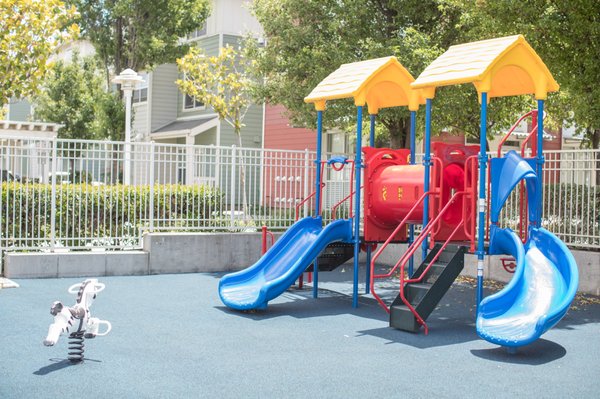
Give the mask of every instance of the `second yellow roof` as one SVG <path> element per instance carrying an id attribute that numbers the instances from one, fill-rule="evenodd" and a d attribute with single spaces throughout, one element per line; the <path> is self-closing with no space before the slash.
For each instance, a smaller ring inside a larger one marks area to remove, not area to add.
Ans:
<path id="1" fill-rule="evenodd" d="M 557 91 L 559 86 L 542 60 L 528 43 L 522 35 L 512 36 L 480 41 L 452 46 L 426 68 L 411 86 L 415 89 L 422 89 L 426 98 L 432 98 L 436 87 L 465 83 L 473 83 L 479 93 L 487 92 L 489 97 L 496 97 L 525 94 L 533 94 L 540 99 L 545 99 L 548 92 Z"/>

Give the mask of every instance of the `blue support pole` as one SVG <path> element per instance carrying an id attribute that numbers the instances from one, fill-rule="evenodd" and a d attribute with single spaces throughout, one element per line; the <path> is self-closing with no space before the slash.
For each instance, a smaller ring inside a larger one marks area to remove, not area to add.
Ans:
<path id="1" fill-rule="evenodd" d="M 365 282 L 366 280 L 365 289 L 365 294 L 370 294 L 370 278 L 371 280 L 370 271 L 370 267 L 372 255 L 372 250 L 370 245 L 366 245 L 366 271 Z M 375 130 L 376 114 L 370 114 L 370 138 L 369 143 L 370 147 L 375 147 Z"/>
<path id="2" fill-rule="evenodd" d="M 354 262 L 353 285 L 353 300 L 352 304 L 353 308 L 358 308 L 358 287 L 359 265 L 360 241 L 360 209 L 361 203 L 360 196 L 362 159 L 362 117 L 363 107 L 358 105 L 357 110 L 357 131 L 356 144 L 355 167 L 355 195 L 354 230 Z"/>
<path id="3" fill-rule="evenodd" d="M 413 165 L 416 163 L 416 111 L 411 111 L 410 114 L 410 164 Z M 409 227 L 409 236 L 408 240 L 409 246 L 414 242 L 414 226 L 412 223 Z M 408 273 L 409 277 L 412 277 L 414 268 L 414 256 L 410 256 L 409 263 Z"/>
<path id="4" fill-rule="evenodd" d="M 541 226 L 541 222 L 543 210 L 543 197 L 542 193 L 543 187 L 543 165 L 545 161 L 543 153 L 543 124 L 544 116 L 543 118 L 544 108 L 544 100 L 538 100 L 538 117 L 537 140 L 537 172 L 538 182 L 537 180 L 538 188 L 537 186 L 538 194 L 538 201 L 536 213 L 536 226 Z"/>
<path id="5" fill-rule="evenodd" d="M 430 188 L 430 175 L 431 157 L 430 153 L 431 127 L 431 115 L 432 99 L 426 99 L 426 115 L 425 126 L 424 149 L 424 158 L 423 162 L 424 168 L 424 192 L 428 192 Z M 429 213 L 429 196 L 424 199 L 423 218 L 423 230 L 427 226 Z M 426 259 L 428 247 L 428 239 L 425 238 L 422 243 L 422 260 Z"/>
<path id="6" fill-rule="evenodd" d="M 375 130 L 376 114 L 370 114 L 370 138 L 369 143 L 370 147 L 375 147 Z"/>
<path id="7" fill-rule="evenodd" d="M 316 192 L 315 199 L 315 210 L 316 216 L 321 216 L 321 189 L 320 191 L 322 175 L 321 174 L 322 139 L 322 127 L 323 111 L 317 111 L 317 139 L 316 158 L 315 162 L 316 168 L 316 177 L 315 188 Z M 318 298 L 318 261 L 316 257 L 313 263 L 313 298 Z"/>
<path id="8" fill-rule="evenodd" d="M 477 254 L 478 258 L 477 275 L 477 308 L 483 298 L 483 268 L 485 253 L 484 245 L 485 233 L 486 189 L 486 179 L 487 157 L 486 151 L 487 137 L 487 93 L 482 91 L 481 96 L 480 133 L 479 173 L 479 196 L 478 211 L 479 215 L 478 224 L 478 241 Z"/>

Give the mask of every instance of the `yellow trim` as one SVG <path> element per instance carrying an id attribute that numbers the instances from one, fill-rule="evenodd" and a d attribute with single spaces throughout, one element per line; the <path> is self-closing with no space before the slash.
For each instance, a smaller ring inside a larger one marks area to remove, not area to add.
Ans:
<path id="1" fill-rule="evenodd" d="M 326 101 L 352 97 L 356 106 L 368 106 L 369 114 L 377 114 L 383 108 L 402 106 L 408 106 L 412 110 L 417 110 L 420 104 L 424 104 L 424 100 L 418 91 L 413 90 L 409 85 L 415 80 L 410 73 L 393 56 L 346 64 L 344 64 L 318 84 L 304 100 L 307 103 L 314 103 L 317 110 L 324 110 Z"/>
<path id="2" fill-rule="evenodd" d="M 545 99 L 548 92 L 558 91 L 559 86 L 542 60 L 521 34 L 453 46 L 431 63 L 411 85 L 412 89 L 421 89 L 425 98 L 433 98 L 435 87 L 467 83 L 473 83 L 478 93 L 487 92 L 488 98 L 526 94 L 534 94 L 537 99 Z"/>

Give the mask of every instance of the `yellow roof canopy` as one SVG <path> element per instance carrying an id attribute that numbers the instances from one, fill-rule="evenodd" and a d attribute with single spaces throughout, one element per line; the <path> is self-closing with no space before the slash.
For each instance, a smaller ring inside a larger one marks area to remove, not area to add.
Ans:
<path id="1" fill-rule="evenodd" d="M 418 110 L 419 104 L 424 104 L 424 100 L 418 91 L 411 89 L 410 84 L 415 80 L 412 76 L 398 61 L 395 56 L 387 57 L 358 62 L 343 64 L 318 84 L 304 100 L 307 103 L 314 103 L 317 110 L 324 110 L 328 100 L 347 98 L 354 98 L 355 105 L 360 106 L 368 105 L 369 114 L 377 114 L 380 108 L 402 106 L 408 106 L 410 110 Z"/>
<path id="2" fill-rule="evenodd" d="M 487 92 L 488 98 L 526 94 L 534 94 L 537 99 L 545 99 L 548 92 L 558 91 L 559 86 L 542 60 L 528 43 L 522 35 L 511 36 L 451 46 L 448 50 L 431 63 L 411 85 L 412 89 L 421 89 L 425 98 L 433 98 L 436 87 L 473 82 L 479 94 Z"/>

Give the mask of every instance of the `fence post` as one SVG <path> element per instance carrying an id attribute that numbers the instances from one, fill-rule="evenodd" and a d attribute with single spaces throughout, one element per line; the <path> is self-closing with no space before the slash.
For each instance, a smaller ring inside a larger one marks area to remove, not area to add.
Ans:
<path id="1" fill-rule="evenodd" d="M 231 183 L 230 188 L 231 186 L 230 201 L 230 224 L 231 222 L 230 228 L 233 229 L 234 227 L 234 212 L 235 208 L 236 188 L 236 146 L 232 144 L 232 150 L 231 155 L 232 159 L 231 164 Z"/>
<path id="2" fill-rule="evenodd" d="M 259 192 L 259 205 L 264 209 L 265 203 L 264 199 L 266 194 L 264 188 L 265 185 L 264 180 L 264 171 L 265 157 L 266 151 L 264 148 L 259 150 L 260 154 L 259 163 L 259 185 L 260 183 Z M 266 211 L 264 211 L 264 212 L 266 216 Z M 259 210 L 259 214 L 260 216 L 260 212 Z"/>
<path id="3" fill-rule="evenodd" d="M 155 183 L 155 179 L 154 175 L 155 171 L 155 142 L 151 140 L 150 145 L 150 159 L 149 166 L 150 164 L 149 179 L 149 231 L 151 234 L 154 230 L 154 195 L 155 191 L 154 187 Z"/>
<path id="4" fill-rule="evenodd" d="M 310 156 L 308 149 L 305 149 L 304 160 L 305 161 L 304 176 L 303 199 L 306 199 L 310 195 L 309 188 L 309 184 L 311 165 L 309 156 Z M 306 201 L 304 205 L 304 217 L 309 217 L 308 201 Z"/>
<path id="5" fill-rule="evenodd" d="M 57 140 L 55 137 L 52 142 L 52 161 L 51 190 L 51 221 L 50 242 L 50 246 L 51 252 L 55 252 L 56 238 L 55 230 L 56 226 L 56 183 L 57 161 Z"/>

